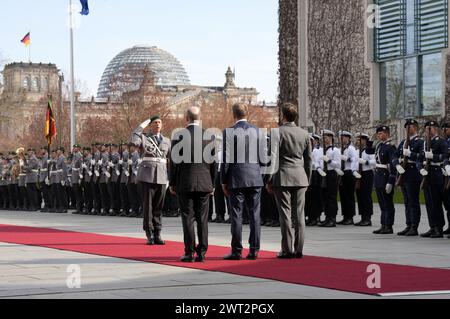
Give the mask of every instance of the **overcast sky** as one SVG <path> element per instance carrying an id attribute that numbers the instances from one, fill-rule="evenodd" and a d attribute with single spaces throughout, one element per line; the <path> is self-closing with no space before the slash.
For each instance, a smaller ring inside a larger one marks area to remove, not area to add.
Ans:
<path id="1" fill-rule="evenodd" d="M 224 73 L 229 65 L 236 68 L 236 85 L 244 87 L 256 87 L 260 93 L 259 100 L 276 101 L 277 91 L 277 32 L 277 0 L 166 0 L 162 1 L 150 0 L 89 0 L 91 14 L 87 16 L 76 15 L 78 27 L 75 31 L 75 78 L 85 81 L 91 94 L 96 95 L 98 84 L 105 67 L 114 56 L 123 50 L 137 44 L 154 45 L 173 54 L 184 66 L 193 85 L 223 85 L 225 81 Z M 31 30 L 31 50 L 32 62 L 56 63 L 68 79 L 69 61 L 68 0 L 2 0 L 0 14 L 0 53 L 10 61 L 28 61 L 28 51 L 19 40 Z M 78 0 L 73 0 L 74 4 L 81 7 Z"/>

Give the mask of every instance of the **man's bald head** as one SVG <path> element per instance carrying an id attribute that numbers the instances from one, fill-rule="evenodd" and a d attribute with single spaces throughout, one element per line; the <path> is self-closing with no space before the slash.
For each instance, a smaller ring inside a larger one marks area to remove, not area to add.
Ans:
<path id="1" fill-rule="evenodd" d="M 200 118 L 200 108 L 195 106 L 194 106 L 187 108 L 186 117 L 187 121 L 190 122 L 198 121 Z"/>

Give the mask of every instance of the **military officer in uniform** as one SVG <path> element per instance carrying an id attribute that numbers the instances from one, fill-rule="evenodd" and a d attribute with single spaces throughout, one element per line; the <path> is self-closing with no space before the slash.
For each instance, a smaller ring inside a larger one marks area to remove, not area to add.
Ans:
<path id="1" fill-rule="evenodd" d="M 42 207 L 38 201 L 38 196 L 37 192 L 38 192 L 37 188 L 39 168 L 39 162 L 35 154 L 35 150 L 30 148 L 28 151 L 28 159 L 24 163 L 23 168 L 26 174 L 25 182 L 26 186 L 28 207 L 28 210 L 36 211 Z"/>
<path id="2" fill-rule="evenodd" d="M 2 154 L 4 153 L 0 153 L 0 209 L 4 209 L 3 210 L 7 209 L 8 205 L 8 198 L 7 183 L 6 176 L 7 168 L 7 164 L 6 157 Z"/>
<path id="3" fill-rule="evenodd" d="M 128 144 L 124 143 L 120 146 L 122 146 L 122 156 L 119 161 L 119 165 L 121 169 L 120 177 L 119 181 L 120 195 L 120 216 L 125 217 L 129 215 L 130 206 L 127 185 L 130 178 L 130 169 L 131 165 L 129 164 L 130 154 L 128 150 Z"/>
<path id="4" fill-rule="evenodd" d="M 396 169 L 394 165 L 394 158 L 397 150 L 390 140 L 390 127 L 381 124 L 376 130 L 378 142 L 375 151 L 375 155 L 376 165 L 374 177 L 374 185 L 381 212 L 381 228 L 373 232 L 375 234 L 393 234 L 393 227 L 395 219 L 395 208 L 393 200 L 396 178 Z"/>
<path id="5" fill-rule="evenodd" d="M 372 195 L 374 180 L 374 170 L 376 163 L 373 145 L 373 141 L 370 140 L 370 135 L 363 133 L 356 135 L 358 144 L 359 152 L 357 160 L 358 166 L 358 172 L 362 177 L 357 181 L 358 185 L 356 192 L 359 213 L 361 216 L 361 221 L 355 224 L 355 226 L 361 226 L 365 227 L 372 226 L 371 217 L 373 214 L 373 206 Z"/>
<path id="6" fill-rule="evenodd" d="M 74 214 L 82 214 L 83 210 L 83 193 L 82 184 L 84 176 L 83 175 L 83 156 L 81 152 L 81 146 L 78 144 L 73 145 L 72 168 L 72 172 L 71 181 L 75 199 L 75 210 Z"/>
<path id="7" fill-rule="evenodd" d="M 18 186 L 18 159 L 15 159 L 16 153 L 14 152 L 10 152 L 10 161 L 8 165 L 8 191 L 10 198 L 9 202 L 10 204 L 10 210 L 16 210 L 20 209 L 19 191 Z"/>
<path id="8" fill-rule="evenodd" d="M 324 153 L 321 158 L 324 163 L 324 170 L 326 174 L 322 191 L 324 206 L 324 210 L 326 219 L 318 224 L 319 227 L 336 227 L 336 218 L 338 210 L 337 200 L 338 184 L 338 176 L 342 177 L 344 173 L 341 168 L 341 156 L 339 148 L 335 147 L 334 142 L 334 132 L 327 130 L 323 130 L 322 134 L 324 141 Z"/>
<path id="9" fill-rule="evenodd" d="M 450 235 L 450 188 L 448 184 L 448 181 L 450 178 L 446 172 L 446 174 L 444 186 L 444 194 L 443 203 L 446 210 L 447 220 L 447 229 L 442 233 L 445 235 Z M 446 139 L 448 150 L 449 156 L 450 154 L 450 122 L 447 122 L 442 126 L 444 138 Z"/>
<path id="10" fill-rule="evenodd" d="M 142 192 L 142 205 L 144 217 L 144 221 L 143 228 L 146 234 L 149 246 L 154 244 L 161 245 L 165 244 L 161 237 L 162 222 L 161 217 L 168 180 L 168 158 L 170 158 L 170 153 L 171 141 L 161 134 L 162 125 L 162 121 L 159 116 L 155 116 L 148 120 L 142 123 L 132 134 L 131 141 L 134 145 L 143 147 L 144 156 L 138 171 L 137 180 L 140 183 Z M 143 131 L 150 124 L 151 132 L 147 136 Z"/>
<path id="11" fill-rule="evenodd" d="M 323 155 L 323 149 L 320 143 L 322 137 L 317 134 L 311 134 L 312 150 L 312 172 L 310 184 L 308 188 L 306 199 L 308 207 L 308 220 L 305 226 L 317 226 L 320 221 L 320 218 L 323 211 L 322 184 L 322 179 L 326 177 L 326 173 L 324 170 L 324 163 L 322 159 Z"/>
<path id="12" fill-rule="evenodd" d="M 39 172 L 39 183 L 43 201 L 44 205 L 40 212 L 48 212 L 49 209 L 51 209 L 50 183 L 49 180 L 49 156 L 47 147 L 42 146 L 41 149 L 41 156 Z"/>
<path id="13" fill-rule="evenodd" d="M 109 213 L 111 206 L 111 201 L 108 188 L 108 183 L 111 176 L 110 169 L 109 154 L 108 150 L 109 144 L 103 144 L 101 151 L 101 158 L 99 162 L 99 167 L 100 171 L 99 182 L 101 202 L 101 216 L 105 216 L 109 215 Z"/>
<path id="14" fill-rule="evenodd" d="M 67 183 L 68 171 L 66 162 L 66 158 L 64 155 L 65 150 L 64 147 L 59 147 L 56 152 L 57 156 L 56 167 L 56 179 L 58 195 L 60 196 L 60 202 L 61 206 L 59 210 L 57 209 L 56 213 L 67 213 L 68 207 L 68 200 L 66 187 Z"/>
<path id="15" fill-rule="evenodd" d="M 83 213 L 88 215 L 92 214 L 93 204 L 93 193 L 92 176 L 93 176 L 91 147 L 83 147 L 83 152 L 82 175 L 83 175 L 82 186 L 84 196 L 83 198 L 84 208 Z"/>
<path id="16" fill-rule="evenodd" d="M 445 140 L 439 136 L 439 124 L 435 121 L 428 121 L 425 125 L 425 139 L 423 151 L 419 154 L 419 167 L 423 180 L 423 189 L 426 203 L 426 207 L 430 230 L 420 236 L 424 238 L 443 238 L 443 228 L 445 224 L 443 208 L 444 180 L 442 170 L 443 167 L 448 175 L 450 172 L 450 165 L 448 165 L 448 146 Z M 431 144 L 427 145 L 428 141 Z"/>
<path id="17" fill-rule="evenodd" d="M 420 191 L 420 186 L 422 178 L 417 167 L 417 163 L 420 154 L 423 150 L 423 139 L 418 136 L 418 122 L 413 119 L 408 119 L 405 124 L 405 128 L 410 139 L 410 143 L 408 147 L 404 147 L 406 139 L 400 143 L 394 158 L 394 164 L 399 175 L 402 175 L 403 184 L 402 189 L 405 204 L 406 222 L 407 226 L 404 230 L 398 233 L 399 236 L 418 236 L 418 228 L 420 223 L 421 211 L 419 199 Z"/>
<path id="18" fill-rule="evenodd" d="M 130 212 L 129 217 L 138 217 L 139 213 L 140 203 L 140 194 L 138 190 L 137 184 L 137 180 L 138 170 L 140 159 L 140 155 L 137 149 L 138 148 L 131 143 L 129 145 L 130 152 L 130 156 L 128 162 L 130 169 L 130 175 L 127 187 L 128 191 L 129 198 L 130 204 Z"/>
<path id="19" fill-rule="evenodd" d="M 19 209 L 24 211 L 28 209 L 28 198 L 26 188 L 26 174 L 24 166 L 25 166 L 26 157 L 24 153 L 26 151 L 22 148 L 19 148 L 17 152 L 16 153 L 18 156 L 19 167 L 18 184 L 18 189 Z"/>
<path id="20" fill-rule="evenodd" d="M 118 151 L 118 144 L 111 144 L 110 164 L 111 176 L 109 184 L 109 190 L 111 201 L 112 216 L 118 216 L 120 212 L 120 170 L 121 168 L 119 162 L 121 160 L 120 155 Z"/>
<path id="21" fill-rule="evenodd" d="M 100 150 L 101 144 L 96 142 L 93 147 L 93 157 L 91 161 L 93 172 L 91 183 L 93 187 L 92 194 L 93 192 L 94 204 L 93 215 L 100 215 L 102 206 L 101 202 L 100 183 L 99 185 L 100 175 L 101 154 Z"/>

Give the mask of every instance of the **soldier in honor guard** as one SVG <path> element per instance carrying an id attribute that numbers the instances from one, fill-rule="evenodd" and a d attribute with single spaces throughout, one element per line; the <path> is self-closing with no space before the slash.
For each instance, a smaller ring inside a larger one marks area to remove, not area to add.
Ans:
<path id="1" fill-rule="evenodd" d="M 24 164 L 23 168 L 26 174 L 25 182 L 26 186 L 27 194 L 28 210 L 32 211 L 36 211 L 42 207 L 38 201 L 38 192 L 37 188 L 39 168 L 39 162 L 35 154 L 35 150 L 30 148 L 27 152 L 28 152 L 28 157 Z"/>
<path id="2" fill-rule="evenodd" d="M 74 195 L 75 199 L 75 210 L 74 214 L 83 214 L 83 193 L 82 184 L 84 176 L 83 175 L 83 156 L 81 152 L 81 146 L 78 144 L 73 145 L 72 168 L 72 172 L 71 181 Z"/>
<path id="3" fill-rule="evenodd" d="M 109 189 L 111 201 L 112 216 L 118 216 L 120 213 L 120 170 L 121 168 L 119 162 L 122 159 L 118 151 L 118 144 L 111 144 L 110 164 L 111 172 L 111 177 L 109 183 Z"/>
<path id="4" fill-rule="evenodd" d="M 393 200 L 396 178 L 396 169 L 394 164 L 394 160 L 397 149 L 392 143 L 390 137 L 390 127 L 381 124 L 376 130 L 378 142 L 375 151 L 375 157 L 376 165 L 374 177 L 374 185 L 381 212 L 381 228 L 373 232 L 375 234 L 393 234 L 393 228 L 395 217 L 395 208 Z"/>
<path id="5" fill-rule="evenodd" d="M 111 200 L 109 191 L 108 186 L 109 181 L 111 177 L 110 168 L 112 164 L 109 160 L 110 158 L 108 150 L 109 144 L 103 144 L 101 148 L 101 157 L 99 166 L 100 172 L 99 181 L 101 204 L 102 209 L 100 215 L 105 216 L 109 215 L 109 213 L 111 206 Z"/>
<path id="6" fill-rule="evenodd" d="M 43 146 L 41 149 L 41 156 L 39 172 L 39 182 L 42 199 L 44 204 L 40 212 L 48 212 L 48 210 L 52 208 L 51 198 L 50 193 L 49 168 L 49 156 L 47 147 Z"/>
<path id="7" fill-rule="evenodd" d="M 364 133 L 360 133 L 356 136 L 359 152 L 357 160 L 358 166 L 358 172 L 361 176 L 361 178 L 357 179 L 355 187 L 359 213 L 361 216 L 361 221 L 355 224 L 355 226 L 360 226 L 365 227 L 372 226 L 371 217 L 373 214 L 373 206 L 372 195 L 374 180 L 374 171 L 376 164 L 375 155 L 375 151 L 373 147 L 373 141 L 370 140 L 370 136 Z"/>
<path id="8" fill-rule="evenodd" d="M 323 211 L 322 182 L 322 179 L 326 178 L 326 173 L 324 170 L 324 163 L 322 159 L 324 153 L 320 141 L 323 138 L 317 134 L 311 134 L 312 150 L 312 173 L 311 178 L 310 185 L 306 194 L 306 203 L 308 206 L 308 220 L 305 226 L 317 226 L 320 222 L 320 218 Z"/>
<path id="9" fill-rule="evenodd" d="M 171 141 L 161 134 L 162 125 L 162 121 L 159 116 L 155 116 L 144 122 L 133 132 L 130 140 L 135 146 L 142 147 L 143 151 L 143 159 L 138 171 L 137 180 L 141 186 L 142 196 L 142 207 L 144 216 L 143 225 L 143 229 L 145 232 L 148 240 L 147 244 L 152 245 L 163 245 L 165 244 L 161 237 L 162 221 L 162 212 L 164 201 L 168 180 L 168 158 L 170 158 Z M 144 135 L 143 131 L 150 124 L 151 133 Z"/>
<path id="10" fill-rule="evenodd" d="M 20 208 L 19 192 L 18 183 L 18 175 L 20 170 L 17 156 L 15 152 L 10 152 L 10 161 L 8 165 L 8 185 L 10 200 L 10 210 L 19 210 Z"/>
<path id="11" fill-rule="evenodd" d="M 342 225 L 353 225 L 354 221 L 353 219 L 356 214 L 355 191 L 355 179 L 359 179 L 362 177 L 358 172 L 358 155 L 355 148 L 351 143 L 352 135 L 349 131 L 340 131 L 341 149 L 341 170 L 345 172 L 340 181 L 339 191 L 341 206 L 341 211 L 344 219 L 336 224 Z"/>
<path id="12" fill-rule="evenodd" d="M 24 153 L 26 151 L 22 148 L 20 148 L 15 152 L 18 156 L 19 169 L 18 182 L 18 187 L 19 191 L 18 195 L 19 201 L 19 210 L 26 211 L 28 208 L 28 204 L 27 200 L 28 198 L 26 188 L 26 173 L 24 167 L 26 159 L 26 157 Z"/>
<path id="13" fill-rule="evenodd" d="M 7 209 L 8 203 L 7 182 L 6 178 L 7 164 L 6 159 L 3 154 L 4 153 L 0 153 L 0 209 L 2 210 Z"/>
<path id="14" fill-rule="evenodd" d="M 83 199 L 84 207 L 83 214 L 91 215 L 93 208 L 93 187 L 92 183 L 93 173 L 92 156 L 90 147 L 83 147 L 83 155 L 82 172 L 83 176 L 82 187 L 84 196 Z"/>
<path id="15" fill-rule="evenodd" d="M 448 146 L 445 140 L 439 136 L 439 124 L 435 121 L 428 121 L 425 125 L 425 139 L 423 149 L 419 156 L 418 166 L 422 177 L 422 188 L 424 192 L 427 212 L 430 230 L 420 236 L 424 238 L 443 238 L 443 229 L 445 225 L 445 221 L 443 207 L 444 179 L 442 169 L 444 169 L 449 176 L 450 172 L 450 166 L 448 163 Z"/>
<path id="16" fill-rule="evenodd" d="M 59 147 L 57 150 L 57 159 L 56 166 L 57 172 L 56 176 L 57 180 L 56 181 L 59 186 L 59 193 L 61 197 L 61 201 L 62 211 L 61 213 L 67 213 L 68 207 L 68 199 L 66 186 L 68 183 L 68 171 L 66 159 L 65 154 L 64 156 L 65 151 L 64 147 Z M 58 214 L 58 209 L 57 212 Z"/>
<path id="17" fill-rule="evenodd" d="M 62 187 L 58 179 L 58 172 L 57 165 L 58 157 L 55 149 L 51 151 L 51 157 L 49 165 L 50 167 L 50 183 L 52 203 L 51 207 L 49 210 L 50 213 L 57 213 L 55 212 L 61 213 L 63 212 L 62 203 Z"/>
<path id="18" fill-rule="evenodd" d="M 140 159 L 140 155 L 136 146 L 130 143 L 129 148 L 130 157 L 128 161 L 130 172 L 129 180 L 127 186 L 129 198 L 130 206 L 130 210 L 129 217 L 138 217 L 140 208 L 141 198 L 140 193 L 137 186 L 137 180 L 138 170 Z"/>
<path id="19" fill-rule="evenodd" d="M 399 236 L 418 236 L 418 228 L 420 223 L 421 211 L 419 199 L 422 176 L 420 175 L 417 163 L 419 159 L 419 155 L 423 150 L 423 139 L 418 136 L 418 122 L 413 119 L 408 119 L 405 124 L 405 130 L 406 128 L 408 137 L 401 142 L 394 157 L 394 165 L 396 169 L 402 185 L 401 187 L 403 194 L 405 206 L 406 222 L 407 226 L 404 230 L 398 233 Z M 404 146 L 409 143 L 408 147 Z"/>
<path id="20" fill-rule="evenodd" d="M 450 235 L 450 187 L 449 182 L 450 176 L 446 173 L 444 174 L 446 174 L 444 186 L 444 194 L 443 203 L 446 210 L 447 222 L 447 229 L 442 233 L 445 235 Z M 448 123 L 444 123 L 442 127 L 443 131 L 444 139 L 446 139 L 448 150 L 449 156 L 450 154 L 450 122 L 446 122 Z"/>
<path id="21" fill-rule="evenodd" d="M 120 216 L 127 217 L 129 213 L 130 207 L 128 192 L 127 185 L 129 181 L 130 177 L 130 168 L 131 164 L 129 164 L 130 156 L 128 149 L 128 143 L 121 143 L 122 151 L 122 156 L 119 161 L 120 171 L 121 169 L 119 181 L 120 201 Z"/>
<path id="22" fill-rule="evenodd" d="M 324 166 L 326 175 L 322 191 L 325 215 L 326 217 L 324 221 L 318 224 L 319 227 L 336 227 L 336 218 L 338 210 L 337 198 L 338 186 L 338 176 L 342 177 L 344 173 L 341 169 L 341 157 L 340 150 L 334 146 L 334 138 L 335 134 L 329 130 L 323 130 L 322 135 L 324 141 L 322 159 Z"/>
<path id="23" fill-rule="evenodd" d="M 95 143 L 93 147 L 93 158 L 91 161 L 93 172 L 91 183 L 92 183 L 93 189 L 94 206 L 93 215 L 101 215 L 101 196 L 99 180 L 100 180 L 100 172 L 101 156 L 102 158 L 101 151 L 101 143 Z"/>

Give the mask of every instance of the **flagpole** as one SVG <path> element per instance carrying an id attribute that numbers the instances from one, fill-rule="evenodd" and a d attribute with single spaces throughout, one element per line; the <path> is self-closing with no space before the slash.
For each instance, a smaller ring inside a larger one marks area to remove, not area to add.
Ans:
<path id="1" fill-rule="evenodd" d="M 28 46 L 29 50 L 29 63 L 31 63 L 31 40 L 30 38 L 30 42 Z M 31 39 L 31 30 L 29 33 Z"/>
<path id="2" fill-rule="evenodd" d="M 73 36 L 73 15 L 72 0 L 69 0 L 70 22 L 70 71 L 71 75 L 70 96 L 70 149 L 72 150 L 73 145 L 75 145 L 75 111 L 74 90 L 74 83 L 75 79 L 74 74 L 74 59 Z"/>

